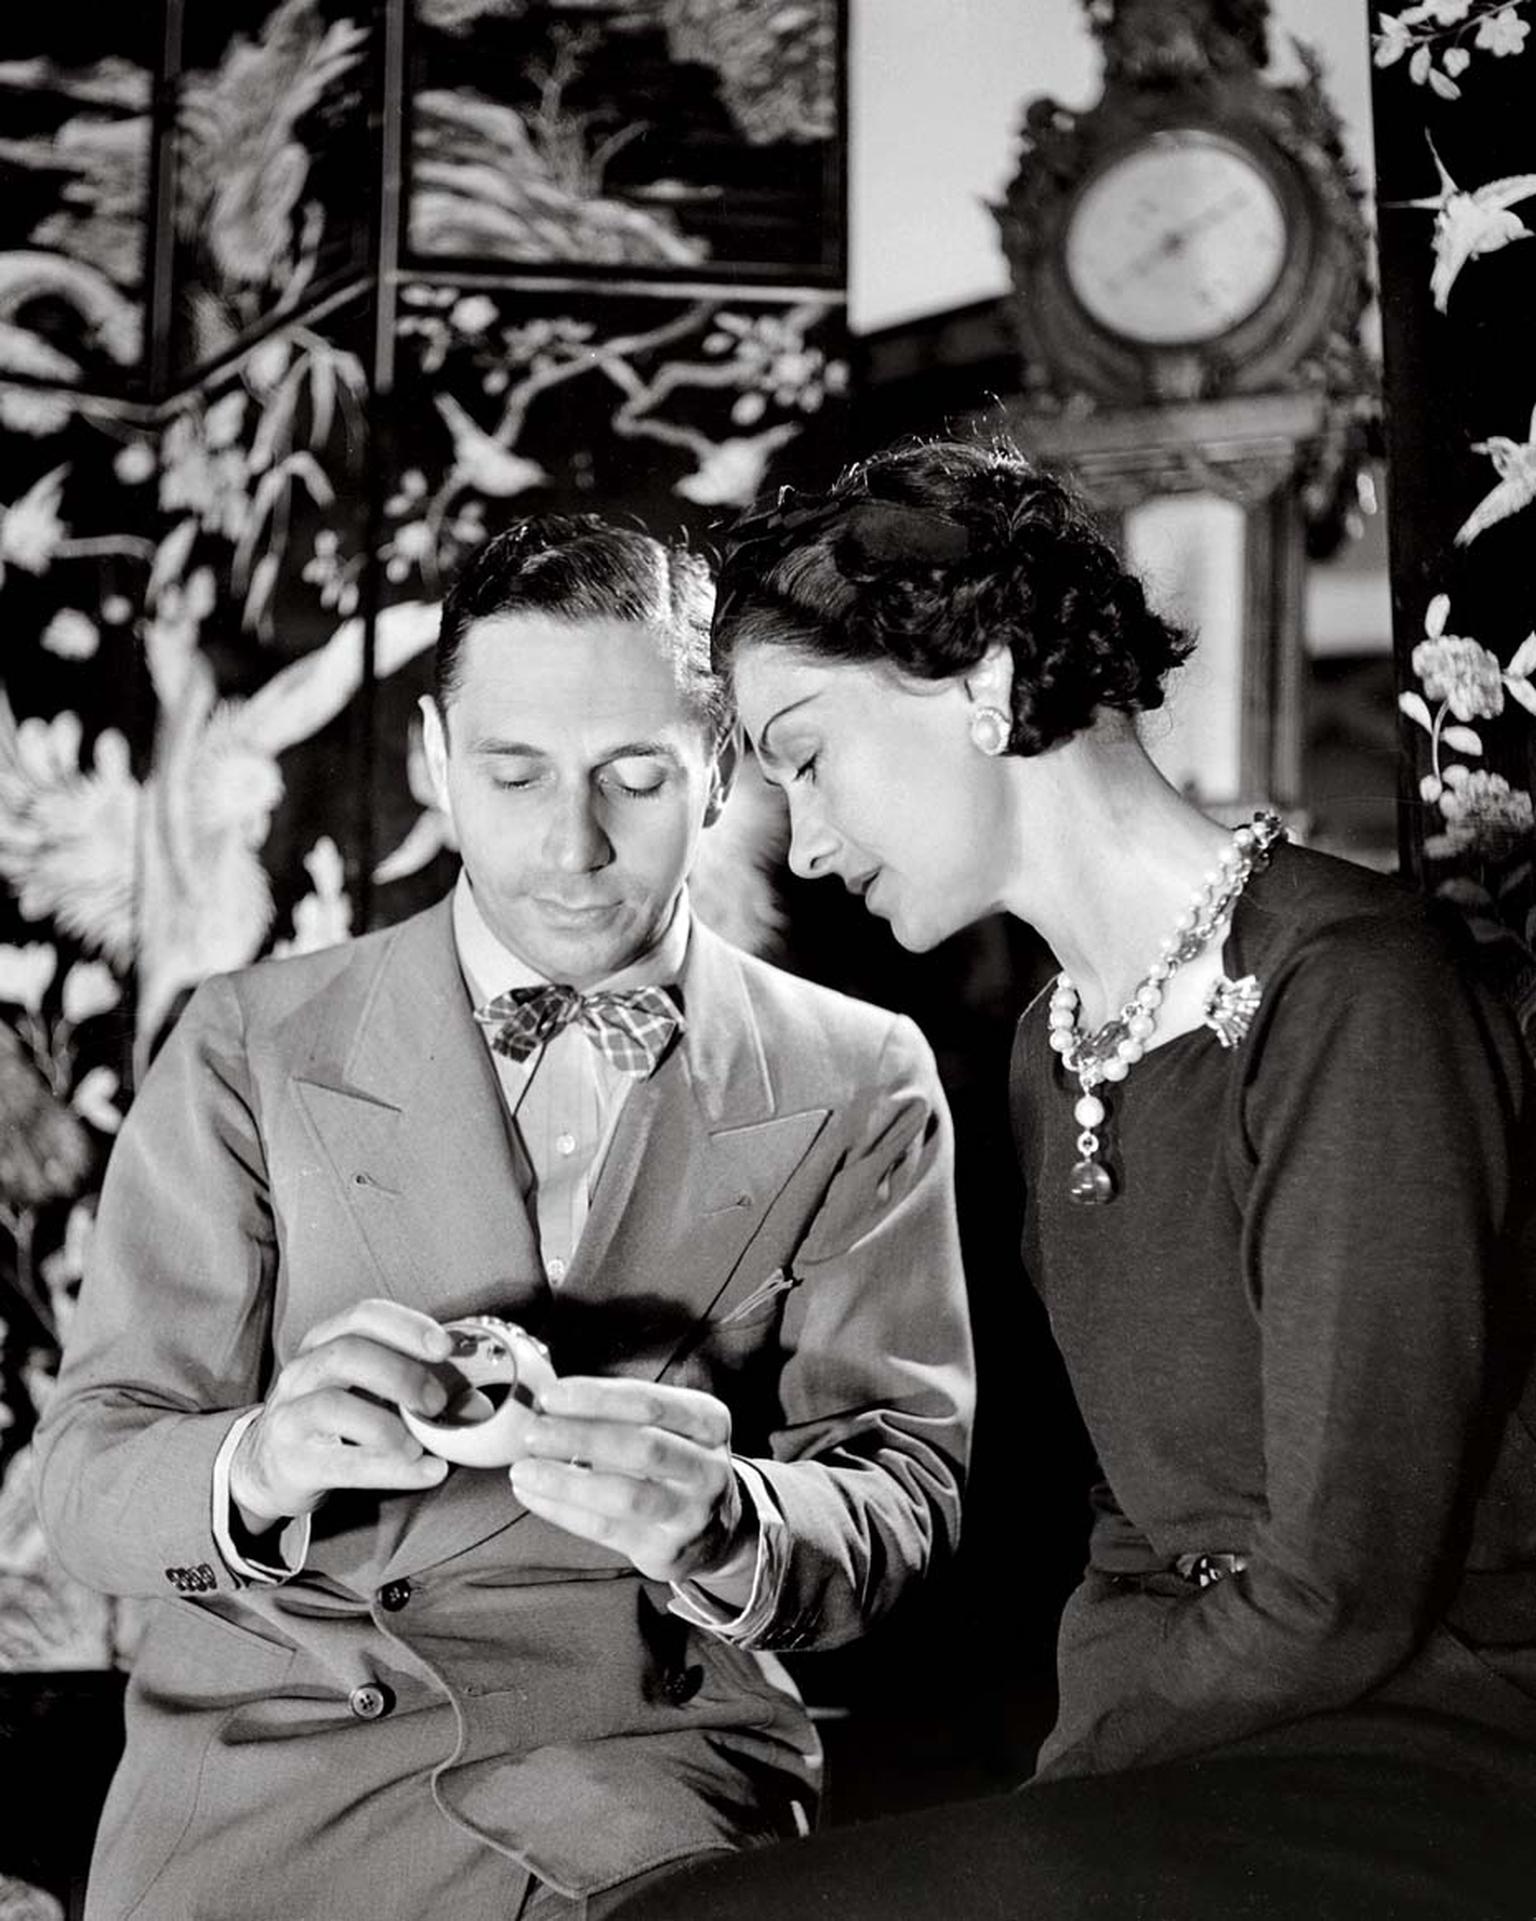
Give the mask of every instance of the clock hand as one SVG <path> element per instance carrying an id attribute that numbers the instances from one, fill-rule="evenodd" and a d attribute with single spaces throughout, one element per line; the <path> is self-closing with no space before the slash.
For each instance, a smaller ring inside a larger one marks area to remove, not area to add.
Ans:
<path id="1" fill-rule="evenodd" d="M 1127 280 L 1140 278 L 1160 263 L 1183 252 L 1189 241 L 1205 228 L 1223 222 L 1231 212 L 1240 211 L 1246 203 L 1246 195 L 1235 190 L 1218 202 L 1165 231 L 1154 245 L 1127 263 L 1122 274 L 1105 283 L 1117 291 Z"/>

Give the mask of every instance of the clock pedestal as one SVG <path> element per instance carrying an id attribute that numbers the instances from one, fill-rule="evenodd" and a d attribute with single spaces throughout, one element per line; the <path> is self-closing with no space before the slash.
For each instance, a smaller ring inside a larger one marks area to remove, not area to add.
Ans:
<path id="1" fill-rule="evenodd" d="M 1106 522 L 1137 569 L 1185 600 L 1192 583 L 1181 580 L 1180 552 L 1198 554 L 1202 578 L 1214 590 L 1205 605 L 1170 609 L 1193 618 L 1201 642 L 1187 675 L 1204 693 L 1191 702 L 1172 689 L 1167 720 L 1152 716 L 1148 744 L 1169 775 L 1213 811 L 1240 813 L 1263 803 L 1294 813 L 1301 801 L 1304 653 L 1301 618 L 1305 558 L 1300 485 L 1326 439 L 1328 409 L 1321 394 L 1289 393 L 1107 412 L 1041 414 L 1021 397 L 974 424 L 1006 432 L 1041 463 L 1063 470 Z M 1185 511 L 1172 516 L 1160 509 L 1177 498 Z"/>

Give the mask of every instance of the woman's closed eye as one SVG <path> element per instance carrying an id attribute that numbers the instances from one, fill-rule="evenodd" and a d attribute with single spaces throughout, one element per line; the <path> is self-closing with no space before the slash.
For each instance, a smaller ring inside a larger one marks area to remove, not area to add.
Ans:
<path id="1" fill-rule="evenodd" d="M 820 757 L 818 753 L 813 753 L 795 767 L 791 777 L 791 783 L 798 782 L 814 783 L 816 767 Z"/>

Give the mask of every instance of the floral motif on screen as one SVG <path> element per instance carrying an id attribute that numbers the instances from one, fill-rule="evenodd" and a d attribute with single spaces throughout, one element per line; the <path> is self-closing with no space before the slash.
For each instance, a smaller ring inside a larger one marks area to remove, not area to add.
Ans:
<path id="1" fill-rule="evenodd" d="M 1536 867 L 1533 863 L 1536 805 L 1528 787 L 1484 762 L 1491 756 L 1507 767 L 1528 764 L 1530 749 L 1522 724 L 1536 715 L 1536 631 L 1519 642 L 1506 662 L 1477 635 L 1458 630 L 1449 592 L 1432 592 L 1423 608 L 1423 638 L 1411 649 L 1410 666 L 1415 683 L 1399 694 L 1399 708 L 1415 732 L 1418 797 L 1431 814 L 1421 850 L 1435 892 L 1459 906 L 1476 938 L 1517 957 L 1511 973 L 1518 992 L 1536 997 Z M 1536 168 L 1483 179 L 1457 161 L 1449 146 L 1464 129 L 1475 152 L 1478 135 L 1465 121 L 1467 85 L 1494 62 L 1525 57 L 1530 33 L 1526 0 L 1428 0 L 1397 12 L 1380 14 L 1371 40 L 1376 68 L 1398 68 L 1445 104 L 1438 138 L 1425 126 L 1424 147 L 1438 183 L 1436 191 L 1406 200 L 1382 200 L 1384 219 L 1406 209 L 1432 213 L 1428 287 L 1432 326 L 1476 327 L 1484 304 L 1502 299 L 1499 263 L 1509 247 L 1532 238 L 1533 229 L 1517 209 L 1536 198 Z M 1481 492 L 1469 495 L 1439 571 L 1454 561 L 1477 568 L 1489 532 L 1528 514 L 1536 501 L 1536 415 L 1512 431 L 1465 438 L 1468 451 L 1488 463 Z"/>

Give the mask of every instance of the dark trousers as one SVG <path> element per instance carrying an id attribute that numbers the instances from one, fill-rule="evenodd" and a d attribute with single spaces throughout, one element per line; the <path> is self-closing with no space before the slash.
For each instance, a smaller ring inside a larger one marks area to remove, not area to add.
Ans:
<path id="1" fill-rule="evenodd" d="M 1536 1807 L 1519 1805 L 1459 1776 L 1378 1756 L 1208 1761 L 1045 1783 L 974 1802 L 948 1805 L 689 1867 L 618 1905 L 613 1921 L 1030 1921 L 1046 1917 L 1108 1921 L 1532 1921 L 1536 1916 Z"/>

